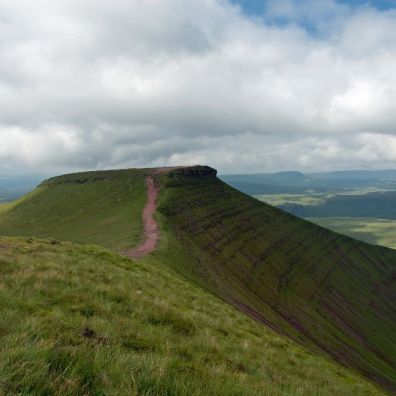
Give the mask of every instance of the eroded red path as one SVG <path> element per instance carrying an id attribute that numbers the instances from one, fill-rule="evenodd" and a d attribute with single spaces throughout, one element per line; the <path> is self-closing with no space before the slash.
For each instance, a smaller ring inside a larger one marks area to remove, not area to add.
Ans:
<path id="1" fill-rule="evenodd" d="M 144 227 L 143 236 L 143 241 L 133 249 L 124 253 L 125 255 L 135 259 L 138 259 L 155 250 L 160 234 L 158 224 L 154 217 L 154 214 L 157 207 L 157 200 L 159 193 L 159 186 L 157 186 L 154 179 L 156 175 L 169 172 L 179 167 L 165 167 L 163 168 L 158 168 L 145 178 L 145 182 L 147 190 L 147 201 L 142 214 Z"/>
<path id="2" fill-rule="evenodd" d="M 154 217 L 154 213 L 156 209 L 157 205 L 157 201 L 159 189 L 155 184 L 154 179 L 154 174 L 145 177 L 145 182 L 147 190 L 147 201 L 142 214 L 143 218 L 144 229 L 143 236 L 143 241 L 137 246 L 132 250 L 126 253 L 127 256 L 137 259 L 147 254 L 152 252 L 156 247 L 159 237 L 159 229 L 158 224 Z"/>

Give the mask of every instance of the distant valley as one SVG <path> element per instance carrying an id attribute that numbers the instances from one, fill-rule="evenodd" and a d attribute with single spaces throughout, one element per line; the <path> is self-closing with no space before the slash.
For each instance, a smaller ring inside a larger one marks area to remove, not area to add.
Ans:
<path id="1" fill-rule="evenodd" d="M 226 175 L 220 176 L 222 180 L 240 190 L 250 195 L 273 194 L 311 194 L 337 192 L 341 192 L 366 189 L 391 190 L 396 190 L 396 170 L 384 170 L 382 171 L 345 171 L 318 173 L 305 173 L 294 171 L 271 173 L 245 174 L 235 175 Z"/>
<path id="2" fill-rule="evenodd" d="M 25 194 L 33 189 L 42 181 L 48 177 L 48 175 L 38 174 L 9 175 L 0 174 L 0 204 L 3 202 L 7 202 L 16 199 Z"/>
<path id="3" fill-rule="evenodd" d="M 297 216 L 302 217 L 330 229 L 361 240 L 367 242 L 396 248 L 396 170 L 382 170 L 380 171 L 344 171 L 317 173 L 285 172 L 242 175 L 230 175 L 222 176 L 223 180 L 244 192 L 254 196 L 258 199 Z"/>

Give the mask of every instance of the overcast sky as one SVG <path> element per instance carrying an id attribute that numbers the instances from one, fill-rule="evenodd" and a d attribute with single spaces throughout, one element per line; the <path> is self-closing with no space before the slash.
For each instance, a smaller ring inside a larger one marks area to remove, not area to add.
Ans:
<path id="1" fill-rule="evenodd" d="M 396 9 L 391 9 L 395 1 L 262 0 L 0 0 L 0 172 L 38 172 L 55 173 L 85 169 L 197 164 L 209 164 L 224 173 L 290 170 L 324 170 L 396 168 Z"/>

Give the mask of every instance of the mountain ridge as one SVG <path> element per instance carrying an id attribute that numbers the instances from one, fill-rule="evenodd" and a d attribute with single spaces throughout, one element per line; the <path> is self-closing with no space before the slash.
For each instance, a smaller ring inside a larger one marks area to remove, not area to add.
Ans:
<path id="1" fill-rule="evenodd" d="M 160 187 L 157 217 L 160 225 L 161 235 L 159 250 L 152 253 L 153 257 L 165 259 L 178 244 L 182 259 L 174 256 L 167 264 L 187 278 L 244 312 L 317 354 L 333 359 L 392 391 L 396 389 L 396 365 L 394 360 L 396 311 L 394 304 L 396 293 L 393 277 L 396 253 L 392 250 L 365 244 L 319 227 L 244 195 L 219 180 L 214 169 L 207 167 L 182 167 L 158 174 L 156 181 Z M 153 169 L 107 171 L 62 176 L 44 184 L 35 192 L 0 212 L 0 235 L 29 235 L 62 239 L 74 238 L 78 243 L 95 243 L 117 251 L 137 244 L 142 227 L 141 214 L 145 199 L 144 178 Z M 82 206 L 87 213 L 78 210 Z"/>

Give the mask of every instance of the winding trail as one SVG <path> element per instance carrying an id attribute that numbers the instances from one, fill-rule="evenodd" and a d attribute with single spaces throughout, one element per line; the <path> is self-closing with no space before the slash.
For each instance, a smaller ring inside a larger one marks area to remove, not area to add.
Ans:
<path id="1" fill-rule="evenodd" d="M 144 227 L 143 236 L 143 240 L 140 244 L 130 251 L 126 252 L 126 255 L 134 259 L 138 259 L 155 250 L 156 245 L 159 238 L 159 229 L 157 221 L 154 218 L 154 213 L 157 207 L 157 200 L 159 192 L 159 188 L 155 184 L 153 175 L 159 172 L 146 176 L 145 181 L 147 192 L 147 200 L 142 214 Z"/>
<path id="2" fill-rule="evenodd" d="M 155 250 L 160 234 L 158 224 L 154 217 L 155 210 L 157 209 L 157 200 L 159 193 L 159 187 L 155 185 L 154 176 L 159 174 L 168 172 L 178 167 L 165 167 L 163 168 L 158 168 L 149 175 L 145 177 L 145 183 L 147 190 L 147 200 L 142 214 L 144 227 L 143 236 L 143 241 L 133 249 L 124 253 L 125 255 L 134 259 L 139 259 Z"/>

